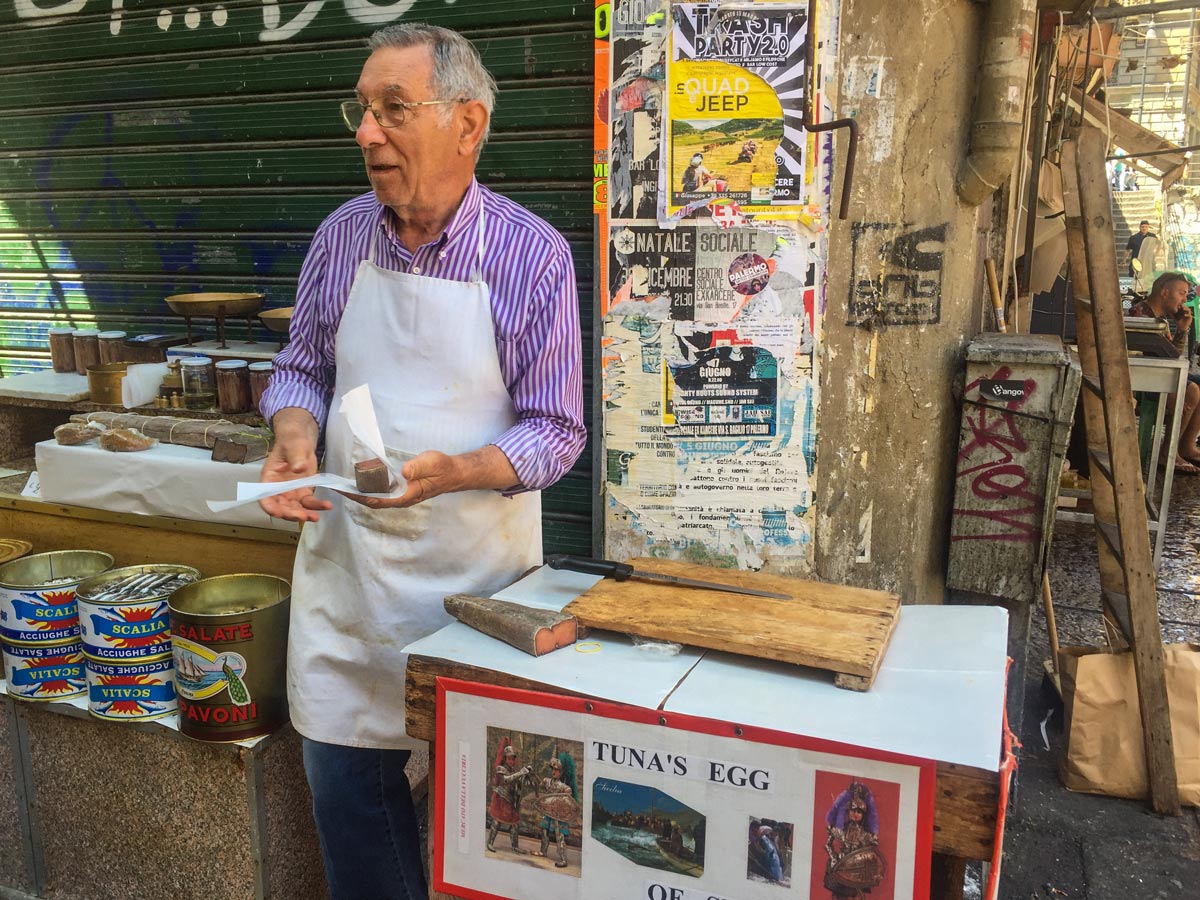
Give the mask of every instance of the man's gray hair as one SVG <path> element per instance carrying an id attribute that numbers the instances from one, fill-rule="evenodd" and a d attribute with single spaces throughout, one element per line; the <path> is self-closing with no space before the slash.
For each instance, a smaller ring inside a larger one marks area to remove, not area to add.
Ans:
<path id="1" fill-rule="evenodd" d="M 458 32 L 443 27 L 422 23 L 412 22 L 395 24 L 376 31 L 367 39 L 367 47 L 372 53 L 384 48 L 404 49 L 416 46 L 428 46 L 433 59 L 432 87 L 436 95 L 433 99 L 460 99 L 477 100 L 483 103 L 488 113 L 488 122 L 480 146 L 488 140 L 497 87 L 492 76 L 484 67 L 476 48 Z M 441 106 L 443 124 L 450 122 L 452 106 Z"/>

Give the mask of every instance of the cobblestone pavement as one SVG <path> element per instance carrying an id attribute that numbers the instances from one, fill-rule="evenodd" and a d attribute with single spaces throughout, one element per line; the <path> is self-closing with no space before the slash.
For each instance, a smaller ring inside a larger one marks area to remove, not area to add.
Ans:
<path id="1" fill-rule="evenodd" d="M 1000 895 L 1005 900 L 1140 900 L 1200 897 L 1200 810 L 1187 807 L 1179 818 L 1156 816 L 1145 803 L 1069 792 L 1059 782 L 1056 764 L 1063 745 L 1061 704 L 1044 679 L 1041 662 L 1050 656 L 1044 611 L 1039 607 L 1034 612 L 1027 668 L 1026 696 L 1017 798 L 1008 820 Z M 1200 477 L 1176 477 L 1169 527 L 1159 573 L 1159 607 L 1164 641 L 1200 643 Z M 1088 525 L 1059 522 L 1052 545 L 1051 584 L 1060 644 L 1104 645 L 1094 530 Z"/>

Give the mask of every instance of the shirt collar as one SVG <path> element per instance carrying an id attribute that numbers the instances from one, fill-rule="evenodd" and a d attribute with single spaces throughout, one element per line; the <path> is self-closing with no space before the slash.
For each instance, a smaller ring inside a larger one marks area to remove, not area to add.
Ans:
<path id="1" fill-rule="evenodd" d="M 443 232 L 438 238 L 424 246 L 439 250 L 444 250 L 451 245 L 460 241 L 467 232 L 471 230 L 478 219 L 482 200 L 482 193 L 477 179 L 473 176 L 466 192 L 458 208 Z M 392 244 L 408 255 L 407 251 L 396 236 L 396 224 L 394 216 L 388 208 L 384 206 L 380 223 L 384 233 Z"/>

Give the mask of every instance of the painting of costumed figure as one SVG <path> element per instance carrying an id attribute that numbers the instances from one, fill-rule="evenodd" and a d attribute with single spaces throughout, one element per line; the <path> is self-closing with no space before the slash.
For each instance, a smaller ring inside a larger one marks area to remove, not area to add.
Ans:
<path id="1" fill-rule="evenodd" d="M 577 761 L 582 755 L 582 744 L 578 741 L 500 728 L 488 727 L 487 732 L 488 759 L 485 852 L 488 857 L 577 877 L 581 874 L 582 828 L 582 808 L 579 802 L 579 783 L 583 776 Z"/>
<path id="2" fill-rule="evenodd" d="M 552 759 L 549 764 L 550 774 L 541 780 L 538 791 L 537 805 L 542 814 L 540 825 L 541 831 L 540 855 L 546 857 L 550 842 L 554 841 L 557 845 L 556 868 L 568 867 L 567 851 L 567 839 L 571 834 L 571 823 L 579 818 L 580 811 L 574 759 L 565 750 Z"/>
<path id="3" fill-rule="evenodd" d="M 895 896 L 895 875 L 893 868 L 896 850 L 899 785 L 890 782 L 819 771 L 817 775 L 811 896 L 839 900 L 892 900 Z"/>
<path id="4" fill-rule="evenodd" d="M 512 852 L 518 856 L 524 853 L 519 844 L 520 807 L 523 795 L 531 787 L 532 773 L 528 765 L 522 765 L 515 747 L 508 740 L 502 740 L 496 752 L 495 762 L 491 774 L 491 792 L 488 809 L 490 824 L 487 840 L 487 850 L 495 853 L 495 841 L 501 829 L 509 834 Z"/>

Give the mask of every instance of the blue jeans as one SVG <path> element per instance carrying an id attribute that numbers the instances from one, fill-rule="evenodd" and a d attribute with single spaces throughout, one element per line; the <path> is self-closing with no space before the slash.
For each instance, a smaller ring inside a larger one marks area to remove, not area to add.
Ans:
<path id="1" fill-rule="evenodd" d="M 327 744 L 303 739 L 304 768 L 313 796 L 313 809 L 324 860 L 331 900 L 427 900 L 428 895 L 422 862 L 424 849 L 420 840 L 410 788 L 404 769 L 411 752 L 406 750 L 377 750 Z"/>

